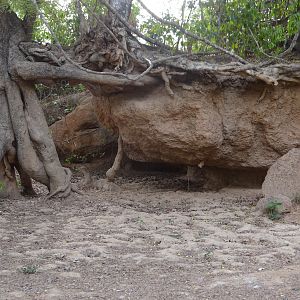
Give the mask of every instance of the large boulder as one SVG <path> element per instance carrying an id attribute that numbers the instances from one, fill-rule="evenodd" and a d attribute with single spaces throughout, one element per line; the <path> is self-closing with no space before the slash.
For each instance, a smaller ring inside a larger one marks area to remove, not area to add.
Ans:
<path id="1" fill-rule="evenodd" d="M 94 111 L 92 100 L 92 96 L 89 96 L 82 102 L 75 109 L 60 120 L 54 123 L 50 128 L 53 138 L 55 144 L 60 157 L 80 156 L 85 157 L 94 153 L 98 153 L 102 151 L 105 151 L 110 144 L 116 141 L 116 138 L 113 133 L 100 125 Z"/>
<path id="2" fill-rule="evenodd" d="M 287 197 L 291 199 L 295 199 L 296 197 L 300 196 L 300 149 L 291 149 L 288 153 L 284 155 L 280 158 L 272 165 L 268 171 L 264 182 L 262 186 L 262 191 L 266 198 L 270 198 L 275 197 L 282 195 Z"/>
<path id="3" fill-rule="evenodd" d="M 266 85 L 258 82 L 246 83 L 239 79 L 235 82 L 233 77 L 232 82 L 227 83 L 221 81 L 217 84 L 201 82 L 201 78 L 191 82 L 172 85 L 175 96 L 171 98 L 163 85 L 155 87 L 135 89 L 130 91 L 99 98 L 95 102 L 96 111 L 99 120 L 113 127 L 117 127 L 123 139 L 125 151 L 128 157 L 134 160 L 146 162 L 164 162 L 188 165 L 198 165 L 213 166 L 234 169 L 257 169 L 266 170 L 280 157 L 300 144 L 300 85 L 285 86 L 281 85 L 275 87 Z"/>

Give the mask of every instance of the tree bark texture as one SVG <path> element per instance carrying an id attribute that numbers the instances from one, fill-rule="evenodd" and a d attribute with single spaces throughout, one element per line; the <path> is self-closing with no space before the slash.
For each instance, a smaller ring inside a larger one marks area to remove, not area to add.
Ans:
<path id="1" fill-rule="evenodd" d="M 119 14 L 126 20 L 128 20 L 130 16 L 131 10 L 132 0 L 110 0 L 109 3 L 112 7 L 114 7 Z M 112 14 L 111 13 L 111 17 L 113 20 L 117 18 Z"/>
<path id="2" fill-rule="evenodd" d="M 70 192 L 72 188 L 70 184 L 70 171 L 62 167 L 59 161 L 54 144 L 50 135 L 46 121 L 41 108 L 32 82 L 26 82 L 13 75 L 12 71 L 17 65 L 25 60 L 22 54 L 19 50 L 19 43 L 30 39 L 26 32 L 26 25 L 13 13 L 8 11 L 0 13 L 0 122 L 0 197 L 16 197 L 20 195 L 16 181 L 15 171 L 17 170 L 20 176 L 21 183 L 24 192 L 33 193 L 31 178 L 47 186 L 49 190 L 50 196 L 58 194 L 61 196 L 67 196 Z"/>

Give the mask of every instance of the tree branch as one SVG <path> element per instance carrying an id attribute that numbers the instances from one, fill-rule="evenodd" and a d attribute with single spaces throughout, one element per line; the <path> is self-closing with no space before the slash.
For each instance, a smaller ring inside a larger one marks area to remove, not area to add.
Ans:
<path id="1" fill-rule="evenodd" d="M 112 167 L 106 172 L 106 176 L 108 180 L 109 181 L 113 181 L 119 170 L 120 170 L 122 161 L 124 156 L 123 143 L 121 136 L 119 132 L 118 143 L 118 150 Z"/>
<path id="2" fill-rule="evenodd" d="M 281 53 L 275 58 L 267 61 L 268 62 L 264 62 L 260 64 L 259 63 L 259 67 L 264 67 L 270 65 L 276 61 L 278 59 L 282 59 L 287 55 L 291 53 L 295 46 L 300 35 L 300 29 L 294 36 L 292 41 L 288 49 Z"/>
<path id="3" fill-rule="evenodd" d="M 207 39 L 203 37 L 201 37 L 193 33 L 186 30 L 181 26 L 178 24 L 174 22 L 165 20 L 161 18 L 155 14 L 145 6 L 145 5 L 141 0 L 137 0 L 141 5 L 150 15 L 163 24 L 172 26 L 179 30 L 182 33 L 194 39 L 204 43 L 236 59 L 240 62 L 241 62 L 245 64 L 249 63 L 246 60 L 230 51 L 223 48 L 213 43 Z"/>
<path id="4" fill-rule="evenodd" d="M 278 56 L 278 57 L 282 58 L 290 53 L 291 53 L 295 46 L 299 37 L 300 33 L 300 28 L 299 31 L 295 34 L 291 43 L 288 49 L 286 50 Z"/>
<path id="5" fill-rule="evenodd" d="M 146 36 L 129 24 L 109 3 L 105 0 L 98 0 L 101 4 L 105 5 L 109 11 L 116 15 L 116 16 L 123 25 L 130 31 L 151 44 L 158 46 L 164 49 L 166 49 L 170 51 L 172 50 L 172 48 L 160 42 L 159 41 Z"/>
<path id="6" fill-rule="evenodd" d="M 123 45 L 118 39 L 115 35 L 103 21 L 99 18 L 97 14 L 96 14 L 90 9 L 88 5 L 81 0 L 77 0 L 88 10 L 89 14 L 93 15 L 97 22 L 103 26 L 112 37 L 115 41 L 126 54 L 131 58 L 138 64 L 144 67 L 144 64 L 131 54 L 126 47 L 123 46 Z"/>
<path id="7" fill-rule="evenodd" d="M 249 31 L 252 37 L 256 44 L 259 51 L 264 55 L 269 58 L 273 59 L 273 61 L 279 60 L 280 61 L 284 62 L 284 60 L 278 57 L 277 57 L 267 54 L 259 44 L 258 40 L 255 37 L 252 30 L 249 27 Z"/>
<path id="8" fill-rule="evenodd" d="M 76 0 L 76 8 L 79 21 L 79 32 L 80 36 L 82 36 L 88 32 L 89 27 L 86 19 L 85 18 L 83 11 L 82 12 L 81 2 L 80 0 Z"/>
<path id="9" fill-rule="evenodd" d="M 36 0 L 31 0 L 33 4 L 34 4 L 41 19 L 44 24 L 51 34 L 55 41 L 59 49 L 62 53 L 66 60 L 71 64 L 75 66 L 79 69 L 86 72 L 93 74 L 103 74 L 103 72 L 99 72 L 95 71 L 82 67 L 82 66 L 71 59 L 64 50 L 59 41 L 57 37 L 51 28 L 49 24 L 45 18 L 42 12 L 40 11 Z M 124 74 L 119 73 L 119 75 L 123 76 L 124 77 L 128 77 Z M 105 73 L 108 75 L 114 75 L 114 73 Z"/>
<path id="10" fill-rule="evenodd" d="M 48 79 L 51 80 L 58 80 L 65 79 L 89 83 L 106 85 L 119 86 L 143 86 L 146 84 L 153 84 L 156 82 L 155 78 L 148 77 L 143 80 L 137 81 L 135 80 L 135 76 L 131 75 L 128 75 L 128 79 L 119 78 L 115 76 L 109 75 L 104 75 L 100 73 L 96 74 L 92 74 L 85 71 L 79 70 L 75 67 L 66 65 L 59 67 L 53 66 L 46 63 L 38 62 L 17 62 L 11 71 L 12 75 L 16 75 L 20 77 L 24 80 L 28 80 L 35 81 Z"/>
<path id="11" fill-rule="evenodd" d="M 172 67 L 181 69 L 186 71 L 200 74 L 207 73 L 207 74 L 231 76 L 234 74 L 240 75 L 244 77 L 252 77 L 258 80 L 264 81 L 267 85 L 278 85 L 279 81 L 293 82 L 300 83 L 300 64 L 277 64 L 267 67 L 263 68 L 253 64 L 243 65 L 237 62 L 223 65 L 210 64 L 205 62 L 199 62 L 187 60 L 182 59 L 182 60 L 174 62 L 174 61 L 167 62 L 166 64 Z"/>

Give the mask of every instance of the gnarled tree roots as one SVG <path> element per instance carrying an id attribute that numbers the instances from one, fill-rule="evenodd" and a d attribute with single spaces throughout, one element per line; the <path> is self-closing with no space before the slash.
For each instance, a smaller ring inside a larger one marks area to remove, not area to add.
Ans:
<path id="1" fill-rule="evenodd" d="M 117 174 L 117 173 L 120 169 L 124 154 L 123 147 L 123 143 L 121 135 L 119 135 L 118 140 L 118 150 L 112 167 L 106 172 L 106 176 L 108 180 L 109 181 L 113 181 L 115 178 Z"/>
<path id="2" fill-rule="evenodd" d="M 29 83 L 21 81 L 17 82 L 6 76 L 4 84 L 4 89 L 0 91 L 0 117 L 1 121 L 0 132 L 0 197 L 4 197 L 15 198 L 21 195 L 18 186 L 22 186 L 24 194 L 34 195 L 31 178 L 47 186 L 49 190 L 48 198 L 55 196 L 62 197 L 67 197 L 72 191 L 76 191 L 71 184 L 71 171 L 61 166 L 39 102 L 33 86 Z M 16 171 L 18 171 L 20 178 L 20 184 L 17 183 L 16 176 Z"/>
<path id="3" fill-rule="evenodd" d="M 22 21 L 12 11 L 0 11 L 0 99 L 0 197 L 7 197 L 14 198 L 20 196 L 19 185 L 23 186 L 23 192 L 29 194 L 35 194 L 32 185 L 32 179 L 47 186 L 49 190 L 48 198 L 54 196 L 64 197 L 68 196 L 73 189 L 70 182 L 71 172 L 61 166 L 60 162 L 38 99 L 32 81 L 26 82 L 13 71 L 15 67 L 22 64 L 25 59 L 19 48 L 20 42 L 30 40 L 30 30 L 28 31 L 26 20 Z M 16 181 L 16 171 L 18 171 L 20 178 L 20 184 Z M 27 65 L 29 74 L 31 67 Z"/>

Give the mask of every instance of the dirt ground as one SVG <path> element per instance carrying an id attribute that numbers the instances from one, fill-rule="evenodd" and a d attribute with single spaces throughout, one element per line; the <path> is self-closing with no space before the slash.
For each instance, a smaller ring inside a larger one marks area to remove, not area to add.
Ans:
<path id="1" fill-rule="evenodd" d="M 255 207 L 261 190 L 228 188 L 215 192 L 188 191 L 183 184 L 171 177 L 153 175 L 119 178 L 116 182 L 121 189 L 117 191 L 88 190 L 83 195 L 75 195 L 64 200 L 55 199 L 45 200 L 45 191 L 39 188 L 40 197 L 15 200 L 0 200 L 0 299 L 38 299 L 195 299 L 300 299 L 300 209 L 296 208 L 294 212 L 277 221 L 272 221 L 256 212 Z"/>

